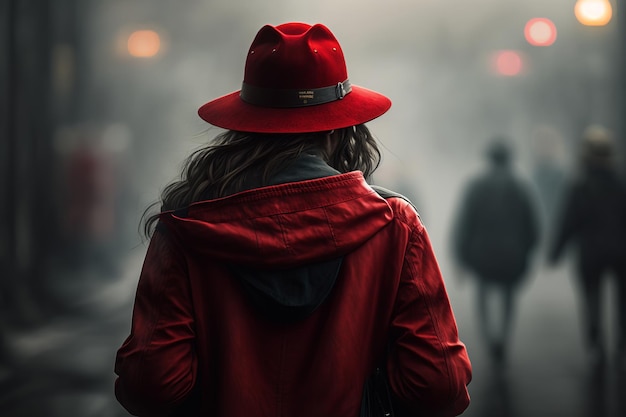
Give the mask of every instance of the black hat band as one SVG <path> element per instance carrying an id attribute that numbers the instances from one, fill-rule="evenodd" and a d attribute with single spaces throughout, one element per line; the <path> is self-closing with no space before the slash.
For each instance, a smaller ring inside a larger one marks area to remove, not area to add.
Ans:
<path id="1" fill-rule="evenodd" d="M 344 82 L 340 82 L 335 85 L 326 87 L 311 89 L 275 89 L 258 87 L 243 83 L 240 93 L 240 98 L 247 103 L 264 107 L 291 108 L 303 107 L 327 103 L 334 101 L 343 99 L 344 96 L 351 92 L 351 84 L 347 78 Z"/>

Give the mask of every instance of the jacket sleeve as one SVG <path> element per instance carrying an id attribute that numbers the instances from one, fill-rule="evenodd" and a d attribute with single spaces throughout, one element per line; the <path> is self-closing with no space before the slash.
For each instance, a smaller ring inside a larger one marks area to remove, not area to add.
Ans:
<path id="1" fill-rule="evenodd" d="M 136 293 L 130 334 L 116 354 L 115 372 L 118 376 L 115 382 L 115 393 L 118 400 L 131 414 L 139 416 L 151 416 L 174 415 L 178 407 L 183 407 L 190 396 L 195 384 L 197 363 L 194 348 L 195 334 L 189 283 L 183 257 L 178 254 L 172 242 L 164 231 L 158 228 L 151 240 L 143 265 Z"/>
<path id="2" fill-rule="evenodd" d="M 388 357 L 387 370 L 391 388 L 398 400 L 414 415 L 423 415 L 444 417 L 460 415 L 468 406 L 470 401 L 467 386 L 471 379 L 472 369 L 465 346 L 459 339 L 456 323 L 444 283 L 428 234 L 417 218 L 417 225 L 413 230 L 407 250 L 395 304 L 391 325 L 391 343 Z"/>
<path id="3" fill-rule="evenodd" d="M 554 235 L 553 240 L 549 246 L 548 255 L 548 261 L 553 264 L 558 262 L 568 243 L 579 233 L 580 229 L 584 222 L 585 215 L 586 199 L 581 184 L 572 184 L 563 199 L 561 214 Z"/>

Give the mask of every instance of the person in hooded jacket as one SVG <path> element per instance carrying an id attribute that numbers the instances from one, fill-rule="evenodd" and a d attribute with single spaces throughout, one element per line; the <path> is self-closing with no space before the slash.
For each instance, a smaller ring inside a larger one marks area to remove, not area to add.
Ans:
<path id="1" fill-rule="evenodd" d="M 537 247 L 540 229 L 534 195 L 530 192 L 529 182 L 516 173 L 513 165 L 514 155 L 512 144 L 506 138 L 496 137 L 488 144 L 485 155 L 487 160 L 487 168 L 468 182 L 456 215 L 452 239 L 453 253 L 457 266 L 472 273 L 477 285 L 476 296 L 476 306 L 481 332 L 491 357 L 499 367 L 503 364 L 508 354 L 516 310 L 516 300 L 521 284 L 525 281 L 532 251 Z"/>
<path id="2" fill-rule="evenodd" d="M 391 192 L 376 191 L 366 182 L 381 160 L 376 141 L 364 123 L 384 114 L 392 104 L 386 96 L 350 83 L 341 46 L 325 25 L 294 22 L 261 28 L 248 51 L 242 89 L 202 105 L 198 113 L 206 122 L 225 129 L 210 144 L 189 156 L 181 178 L 163 190 L 160 213 L 148 217 L 145 226 L 151 237 L 137 288 L 130 334 L 117 351 L 115 393 L 118 400 L 133 416 L 171 415 L 249 417 L 260 416 L 359 416 L 365 383 L 378 367 L 383 369 L 395 401 L 413 415 L 458 416 L 468 407 L 471 366 L 465 346 L 459 339 L 456 322 L 428 233 L 411 203 Z"/>
<path id="3" fill-rule="evenodd" d="M 602 318 L 603 303 L 608 301 L 602 295 L 604 285 L 611 276 L 614 280 L 617 297 L 615 306 L 617 323 L 616 339 L 617 343 L 616 355 L 620 367 L 626 370 L 626 186 L 618 171 L 616 143 L 610 131 L 602 125 L 591 125 L 583 133 L 580 148 L 580 170 L 571 178 L 561 203 L 560 214 L 548 252 L 548 261 L 554 265 L 560 261 L 568 247 L 575 247 L 576 269 L 577 275 L 576 284 L 579 291 L 585 347 L 592 366 L 603 367 L 607 352 L 605 328 Z"/>

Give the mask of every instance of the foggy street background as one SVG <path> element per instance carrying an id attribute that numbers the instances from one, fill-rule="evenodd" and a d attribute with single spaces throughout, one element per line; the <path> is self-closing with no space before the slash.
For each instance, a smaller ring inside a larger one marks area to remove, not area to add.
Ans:
<path id="1" fill-rule="evenodd" d="M 115 400 L 113 390 L 115 352 L 129 332 L 133 298 L 146 247 L 138 229 L 142 213 L 176 175 L 185 156 L 220 132 L 197 117 L 197 108 L 209 100 L 241 88 L 246 52 L 259 27 L 289 21 L 322 22 L 335 33 L 344 51 L 351 83 L 385 93 L 394 102 L 391 111 L 367 125 L 384 146 L 383 162 L 374 176 L 375 183 L 408 195 L 416 205 L 433 241 L 462 336 L 475 368 L 470 390 L 473 402 L 463 416 L 576 417 L 626 416 L 626 378 L 611 358 L 604 373 L 593 372 L 585 359 L 572 257 L 553 267 L 547 266 L 545 250 L 560 189 L 545 190 L 538 168 L 547 157 L 549 166 L 565 177 L 575 172 L 579 139 L 585 127 L 597 123 L 613 131 L 623 149 L 624 125 L 624 2 L 610 1 L 614 17 L 604 26 L 584 26 L 574 16 L 575 0 L 476 1 L 450 0 L 331 1 L 157 0 L 9 0 L 0 4 L 0 170 L 0 413 L 4 416 L 127 416 Z M 483 167 L 485 145 L 498 135 L 510 138 L 515 146 L 515 169 L 531 182 L 542 214 L 542 242 L 520 294 L 513 330 L 513 348 L 505 367 L 494 367 L 477 330 L 473 281 L 455 268 L 450 255 L 451 224 L 467 180 Z M 525 38 L 524 27 L 533 18 L 548 18 L 556 26 L 556 39 L 548 46 L 534 46 Z M 135 52 L 128 47 L 135 31 L 159 35 L 158 45 L 145 40 Z M 607 322 L 614 326 L 613 299 L 604 306 Z"/>

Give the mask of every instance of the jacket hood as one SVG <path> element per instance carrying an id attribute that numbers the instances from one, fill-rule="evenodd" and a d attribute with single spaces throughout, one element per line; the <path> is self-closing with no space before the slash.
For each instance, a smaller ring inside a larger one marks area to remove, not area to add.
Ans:
<path id="1" fill-rule="evenodd" d="M 161 220 L 174 235 L 184 250 L 228 263 L 259 270 L 270 270 L 292 268 L 339 258 L 357 248 L 391 221 L 392 212 L 386 201 L 369 186 L 359 171 L 349 173 L 264 187 L 245 191 L 222 198 L 194 203 L 184 210 L 165 212 L 161 214 Z"/>
<path id="2" fill-rule="evenodd" d="M 161 220 L 174 235 L 185 252 L 193 253 L 194 259 L 212 259 L 225 263 L 239 281 L 251 304 L 272 321 L 293 322 L 306 318 L 325 301 L 333 289 L 345 255 L 357 248 L 390 222 L 392 215 L 390 207 L 366 182 L 360 172 L 340 174 L 315 155 L 304 154 L 270 180 L 270 186 L 255 188 L 254 184 L 247 184 L 252 189 L 218 199 L 209 199 L 192 205 L 185 209 L 161 214 Z"/>

